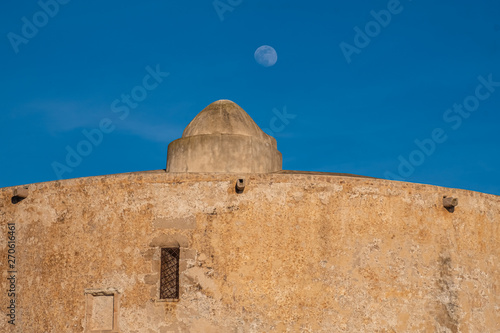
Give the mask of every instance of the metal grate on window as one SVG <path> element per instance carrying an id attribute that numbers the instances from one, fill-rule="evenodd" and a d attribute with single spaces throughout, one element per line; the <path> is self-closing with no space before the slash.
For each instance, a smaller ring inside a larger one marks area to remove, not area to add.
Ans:
<path id="1" fill-rule="evenodd" d="M 177 299 L 179 296 L 179 260 L 180 248 L 161 248 L 161 270 L 160 293 L 160 299 Z"/>

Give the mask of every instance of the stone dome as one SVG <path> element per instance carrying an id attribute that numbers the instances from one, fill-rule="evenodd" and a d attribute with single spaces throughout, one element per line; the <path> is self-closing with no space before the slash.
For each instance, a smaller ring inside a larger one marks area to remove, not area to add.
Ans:
<path id="1" fill-rule="evenodd" d="M 277 149 L 277 144 L 274 138 L 266 134 L 240 106 L 230 100 L 219 100 L 209 105 L 198 114 L 186 127 L 181 138 L 169 143 L 167 158 L 167 172 L 213 172 L 246 173 L 265 173 L 278 171 L 282 169 L 282 155 Z"/>
<path id="2" fill-rule="evenodd" d="M 240 106 L 229 100 L 219 100 L 210 104 L 195 117 L 188 125 L 185 129 L 182 136 L 183 138 L 198 135 L 223 134 L 251 136 L 266 141 L 270 141 L 276 145 L 274 138 L 266 134 Z"/>

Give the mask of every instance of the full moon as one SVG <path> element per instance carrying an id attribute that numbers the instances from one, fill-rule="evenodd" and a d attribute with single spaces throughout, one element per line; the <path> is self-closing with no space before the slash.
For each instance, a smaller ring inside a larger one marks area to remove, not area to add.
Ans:
<path id="1" fill-rule="evenodd" d="M 276 64 L 277 60 L 277 54 L 276 50 L 272 47 L 267 45 L 262 45 L 264 46 L 260 46 L 255 52 L 254 55 L 256 62 L 265 67 L 270 67 Z"/>

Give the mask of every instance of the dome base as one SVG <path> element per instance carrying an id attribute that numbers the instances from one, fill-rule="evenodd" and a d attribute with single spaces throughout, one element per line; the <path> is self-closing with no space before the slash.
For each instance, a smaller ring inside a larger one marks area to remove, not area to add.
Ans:
<path id="1" fill-rule="evenodd" d="M 266 173 L 278 171 L 282 169 L 282 156 L 280 152 L 270 144 L 249 136 L 226 134 L 214 134 L 210 135 L 200 135 L 187 137 L 176 140 L 170 143 L 168 147 L 167 165 L 166 172 L 185 172 L 240 173 Z"/>

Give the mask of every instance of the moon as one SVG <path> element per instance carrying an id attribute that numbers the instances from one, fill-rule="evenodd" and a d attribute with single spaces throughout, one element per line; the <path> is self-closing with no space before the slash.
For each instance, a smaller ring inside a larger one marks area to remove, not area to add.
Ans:
<path id="1" fill-rule="evenodd" d="M 260 46 L 255 52 L 254 55 L 256 62 L 265 67 L 270 67 L 276 64 L 278 58 L 276 50 L 272 47 L 267 45 L 262 45 L 264 46 Z"/>

